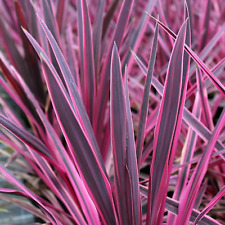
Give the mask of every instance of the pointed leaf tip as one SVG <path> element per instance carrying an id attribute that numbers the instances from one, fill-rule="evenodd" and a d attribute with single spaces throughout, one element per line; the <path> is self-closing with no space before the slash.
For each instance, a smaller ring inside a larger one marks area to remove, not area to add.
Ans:
<path id="1" fill-rule="evenodd" d="M 169 179 L 172 167 L 173 159 L 177 144 L 181 125 L 184 101 L 186 95 L 185 92 L 182 96 L 182 86 L 187 83 L 187 73 L 185 78 L 183 78 L 183 68 L 184 46 L 186 34 L 186 26 L 187 22 L 185 21 L 180 29 L 172 51 L 169 63 L 168 68 L 164 91 L 158 116 L 158 120 L 155 131 L 155 135 L 153 151 L 153 158 L 151 170 L 151 174 L 149 182 L 151 182 L 151 191 L 149 188 L 149 196 L 153 196 L 148 201 L 148 207 L 147 224 L 161 224 L 163 219 L 163 214 L 166 200 L 166 196 L 164 193 L 168 191 Z M 186 92 L 186 87 L 183 91 Z"/>
<path id="2" fill-rule="evenodd" d="M 156 24 L 156 26 L 153 41 L 151 54 L 148 69 L 146 81 L 144 89 L 144 92 L 142 100 L 141 110 L 137 138 L 137 146 L 136 150 L 137 152 L 137 156 L 138 168 L 139 166 L 142 154 L 142 150 L 144 141 L 144 136 L 146 124 L 148 107 L 149 101 L 149 96 L 151 85 L 153 73 L 155 62 L 157 49 L 158 31 L 159 31 L 158 24 Z"/>

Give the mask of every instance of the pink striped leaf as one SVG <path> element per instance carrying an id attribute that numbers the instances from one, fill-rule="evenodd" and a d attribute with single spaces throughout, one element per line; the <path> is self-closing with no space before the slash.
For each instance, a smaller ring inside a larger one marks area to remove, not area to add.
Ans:
<path id="1" fill-rule="evenodd" d="M 68 90 L 73 103 L 70 104 L 73 109 L 78 116 L 83 129 L 84 130 L 91 141 L 99 162 L 100 163 L 103 170 L 105 170 L 98 145 L 94 135 L 94 133 L 85 109 L 76 86 L 74 82 L 74 79 L 69 68 L 61 51 L 54 38 L 47 27 L 46 26 L 44 22 L 41 19 L 39 20 L 48 39 L 52 48 L 54 54 L 58 64 L 58 66 L 60 69 Z M 24 31 L 29 39 L 32 43 L 33 46 L 39 55 L 40 57 L 40 52 L 44 54 L 47 60 L 47 57 L 43 50 L 35 40 L 28 32 L 24 30 Z"/>
<path id="2" fill-rule="evenodd" d="M 223 187 L 217 194 L 207 205 L 201 212 L 195 220 L 193 224 L 194 225 L 200 224 L 200 222 L 204 216 L 205 215 L 209 212 L 218 201 L 224 196 L 225 192 L 225 187 Z"/>
<path id="3" fill-rule="evenodd" d="M 60 225 L 61 223 L 55 218 L 54 213 L 51 213 L 51 209 L 50 209 L 41 203 L 39 199 L 26 187 L 18 180 L 5 168 L 1 165 L 0 166 L 0 173 L 4 176 L 7 181 L 12 183 L 13 185 L 18 187 L 21 190 L 30 198 L 36 202 L 43 210 L 48 218 L 53 224 L 57 224 L 59 222 Z"/>
<path id="4" fill-rule="evenodd" d="M 56 149 L 59 155 L 60 164 L 64 166 L 66 170 L 65 172 L 67 173 L 79 201 L 89 224 L 100 224 L 98 217 L 97 211 L 92 202 L 83 183 L 78 174 L 78 173 L 69 156 L 62 144 L 55 131 L 49 122 L 44 114 L 35 98 L 26 85 L 23 81 L 22 78 L 20 81 L 21 85 L 29 98 L 33 104 L 45 127 L 52 144 Z M 51 176 L 47 176 L 47 178 L 50 177 L 54 177 L 52 174 Z M 64 199 L 61 200 L 64 201 Z M 43 161 L 42 164 L 44 163 Z"/>
<path id="5" fill-rule="evenodd" d="M 5 23 L 4 22 L 2 17 L 0 17 L 0 28 L 1 26 L 0 32 L 1 38 L 4 44 L 5 50 L 6 51 L 11 63 L 21 74 L 25 79 L 29 79 L 29 75 L 25 64 L 23 61 L 23 59 L 18 50 L 16 46 L 16 43 L 12 38 L 7 31 L 9 29 Z"/>
<path id="6" fill-rule="evenodd" d="M 115 42 L 114 47 L 112 52 L 111 71 L 110 94 L 110 118 L 111 130 L 112 144 L 113 154 L 115 173 L 114 177 L 116 189 L 116 195 L 119 218 L 120 224 L 131 224 L 132 220 L 129 216 L 130 211 L 128 207 L 126 198 L 127 196 L 123 194 L 126 193 L 127 189 L 126 176 L 126 113 L 125 96 L 123 86 L 123 82 L 122 78 L 120 61 L 118 52 Z"/>
<path id="7" fill-rule="evenodd" d="M 191 48 L 186 45 L 185 46 L 185 50 L 189 53 L 193 60 L 197 63 L 210 79 L 222 95 L 225 96 L 225 88 L 223 84 L 221 82 L 207 67 L 204 63 L 195 52 L 193 52 Z M 177 38 L 177 35 L 171 30 L 158 20 L 153 17 L 150 15 L 148 15 L 152 18 L 166 31 L 169 35 L 175 39 Z"/>
<path id="8" fill-rule="evenodd" d="M 78 2 L 77 0 L 78 8 L 78 30 L 79 40 L 80 52 L 81 74 L 81 83 L 84 88 L 82 89 L 83 91 L 83 100 L 85 107 L 90 119 L 91 123 L 93 123 L 93 119 L 95 96 L 96 95 L 95 90 L 96 89 L 95 84 L 95 69 L 94 65 L 93 44 L 92 37 L 90 20 L 86 0 L 79 0 Z"/>
<path id="9" fill-rule="evenodd" d="M 134 136 L 133 122 L 132 119 L 130 103 L 129 99 L 127 71 L 125 67 L 125 94 L 126 114 L 126 152 L 127 166 L 127 170 L 130 176 L 130 180 L 131 192 L 130 196 L 131 198 L 132 196 L 130 205 L 132 205 L 132 210 L 133 210 L 131 214 L 133 214 L 132 220 L 133 224 L 140 224 L 142 212 L 141 214 L 140 192 L 139 187 L 138 167 L 137 162 L 135 143 Z"/>
<path id="10" fill-rule="evenodd" d="M 173 196 L 173 199 L 179 201 L 181 195 L 183 191 L 184 191 L 187 184 L 188 178 L 190 171 L 191 167 L 191 163 L 185 166 L 182 165 L 184 165 L 191 162 L 193 158 L 194 152 L 196 146 L 197 138 L 197 134 L 195 133 L 191 127 L 189 127 L 187 135 L 182 151 L 182 156 L 180 164 L 183 166 L 179 169 L 176 185 Z M 198 92 L 193 107 L 193 111 L 192 113 L 198 118 L 200 118 L 200 114 L 201 112 L 199 95 Z M 175 216 L 171 214 L 168 217 L 168 221 L 167 219 L 168 224 L 173 224 L 174 222 Z"/>
<path id="11" fill-rule="evenodd" d="M 102 41 L 101 43 L 102 36 L 103 22 L 104 16 L 105 0 L 99 0 L 98 5 L 97 17 L 96 17 L 93 28 L 93 47 L 94 57 L 95 73 L 96 81 L 99 79 L 98 74 L 100 70 L 100 65 L 101 67 L 100 60 L 101 50 L 103 46 L 102 45 Z"/>
<path id="12" fill-rule="evenodd" d="M 97 135 L 101 135 L 96 131 L 98 130 L 102 130 L 103 124 L 103 120 L 106 107 L 107 104 L 110 87 L 110 71 L 111 57 L 111 53 L 113 46 L 113 44 L 114 40 L 118 48 L 119 49 L 124 37 L 124 33 L 127 25 L 133 2 L 133 0 L 124 0 L 121 7 L 118 19 L 115 30 L 107 55 L 107 57 L 102 70 L 100 85 L 98 90 L 98 94 L 96 98 L 96 107 L 95 116 L 96 118 L 93 125 L 94 125 L 94 130 Z M 97 137 L 98 142 L 100 138 L 101 137 Z"/>
<path id="13" fill-rule="evenodd" d="M 38 123 L 36 118 L 34 118 L 34 116 L 24 103 L 25 102 L 22 102 L 20 97 L 14 93 L 4 80 L 1 77 L 0 79 L 0 84 L 1 86 L 15 102 L 26 114 L 32 122 L 32 123 L 36 125 L 39 130 L 39 132 L 43 134 L 43 132 L 39 123 Z M 33 110 L 33 108 L 31 107 L 28 108 L 32 108 L 32 112 Z M 12 75 L 13 73 L 15 71 L 12 71 Z M 29 104 L 30 107 L 32 105 L 30 104 Z M 28 100 L 26 96 L 27 102 Z M 28 105 L 28 101 L 27 104 Z"/>
<path id="14" fill-rule="evenodd" d="M 178 201 L 168 197 L 166 199 L 165 209 L 169 211 L 175 215 L 179 214 L 178 213 L 179 203 Z M 220 223 L 214 219 L 206 215 L 204 215 L 202 219 L 202 220 L 199 221 L 199 225 L 221 225 L 221 223 Z M 200 215 L 200 212 L 198 210 L 194 209 L 193 208 L 190 220 L 192 222 L 194 222 L 196 218 Z M 148 188 L 142 185 L 140 185 L 140 189 L 141 195 L 145 198 L 147 198 L 148 194 Z"/>
<path id="15" fill-rule="evenodd" d="M 42 211 L 33 205 L 28 201 L 22 200 L 18 198 L 14 198 L 9 195 L 10 194 L 21 196 L 23 196 L 23 192 L 21 192 L 13 190 L 4 189 L 0 189 L 0 198 L 10 202 L 17 205 L 31 213 L 44 220 L 45 220 L 47 223 L 48 219 Z"/>
<path id="16" fill-rule="evenodd" d="M 57 9 L 56 18 L 59 31 L 61 34 L 61 32 L 63 29 L 63 25 L 65 25 L 64 23 L 65 19 L 64 16 L 65 18 L 66 7 L 67 9 L 68 0 L 59 0 L 57 7 Z"/>
<path id="17" fill-rule="evenodd" d="M 9 85 L 10 85 L 13 90 L 15 90 L 15 91 L 22 101 L 25 102 L 26 97 L 24 95 L 23 91 L 16 80 L 12 75 L 10 70 L 10 66 L 9 64 L 2 53 L 1 51 L 0 53 L 0 66 L 2 73 L 2 74 L 6 80 Z"/>
<path id="18" fill-rule="evenodd" d="M 74 222 L 78 223 L 85 224 L 85 222 L 81 212 L 79 210 L 74 200 L 65 188 L 65 184 L 61 181 L 59 179 L 53 171 L 49 164 L 44 160 L 36 153 L 34 152 L 30 152 L 33 157 L 36 163 L 39 167 L 40 168 L 40 172 L 36 172 L 39 176 L 46 184 L 56 195 L 62 202 L 66 207 L 72 216 L 74 221 Z M 90 220 L 87 221 L 92 222 L 89 224 L 95 224 Z M 33 167 L 35 167 L 34 164 Z"/>
<path id="19" fill-rule="evenodd" d="M 53 165 L 61 172 L 64 172 L 64 170 L 61 165 L 60 165 L 56 162 L 54 158 L 50 153 L 46 146 L 36 137 L 24 129 L 23 129 L 10 121 L 5 117 L 1 115 L 0 116 L 0 125 L 2 126 L 14 135 L 25 144 L 28 146 L 37 153 L 44 158 Z"/>
<path id="20" fill-rule="evenodd" d="M 207 0 L 207 3 L 205 7 L 204 17 L 203 21 L 204 19 L 203 27 L 202 29 L 204 33 L 203 34 L 201 38 L 201 42 L 200 42 L 201 44 L 200 49 L 202 49 L 205 45 L 207 41 L 209 34 L 208 35 L 209 31 L 209 24 L 210 18 L 209 20 L 210 16 L 211 0 Z"/>
<path id="21" fill-rule="evenodd" d="M 24 30 L 24 31 L 42 60 L 43 62 L 43 71 L 56 115 L 65 138 L 68 144 L 70 152 L 75 162 L 89 192 L 104 222 L 108 224 L 115 224 L 114 205 L 112 201 L 111 190 L 108 179 L 106 176 L 101 158 L 96 153 L 96 149 L 93 148 L 93 143 L 91 138 L 89 138 L 90 133 L 87 133 L 83 130 L 75 108 L 82 107 L 74 102 L 74 106 L 58 74 L 43 51 L 38 44 L 29 33 Z M 65 69 L 69 70 L 65 65 L 61 64 L 59 65 Z M 82 102 L 78 98 L 78 103 Z M 61 58 L 60 53 L 57 57 Z M 64 77 L 69 74 L 63 74 Z"/>
<path id="22" fill-rule="evenodd" d="M 50 209 L 51 209 L 53 214 L 58 218 L 62 219 L 63 216 L 65 218 L 72 219 L 72 216 L 68 214 L 68 213 L 64 211 L 60 208 L 57 207 L 58 205 L 57 206 L 51 203 L 39 196 L 34 194 L 40 201 L 41 203 Z M 1 188 L 0 191 L 0 193 L 8 194 L 9 196 L 11 195 L 22 196 L 28 198 L 30 198 L 28 194 L 22 191 L 6 188 Z M 68 220 L 66 221 L 68 222 Z M 61 215 L 61 218 L 60 217 Z M 70 220 L 69 221 L 71 222 Z"/>
<path id="23" fill-rule="evenodd" d="M 205 141 L 209 140 L 211 133 L 196 117 L 185 107 L 184 106 L 183 119 L 188 125 L 192 127 L 195 132 Z M 161 96 L 163 95 L 164 88 L 160 82 L 153 76 L 152 79 L 152 84 Z M 147 69 L 138 56 L 132 51 L 132 53 L 138 65 L 145 75 L 146 73 L 147 75 Z M 225 148 L 221 141 L 219 140 L 217 140 L 215 147 L 218 150 L 222 150 Z"/>
<path id="24" fill-rule="evenodd" d="M 202 111 L 205 121 L 206 124 L 209 130 L 212 131 L 214 126 L 213 124 L 212 117 L 213 119 L 211 112 L 209 103 L 208 98 L 206 87 L 205 88 L 204 82 L 202 78 L 202 74 L 200 69 L 201 68 L 197 67 L 196 74 L 197 78 L 197 82 L 200 95 L 201 103 L 203 111 L 202 109 Z"/>
<path id="25" fill-rule="evenodd" d="M 132 33 L 129 42 L 129 47 L 135 51 L 138 47 L 140 43 L 141 39 L 145 31 L 145 28 L 147 24 L 147 15 L 143 13 L 143 14 L 140 20 L 139 25 L 138 23 L 136 27 L 135 25 L 135 29 Z M 158 2 L 155 0 L 150 0 L 146 6 L 145 11 L 147 11 L 150 15 L 153 10 L 154 10 L 156 2 Z M 131 53 L 129 50 L 126 55 L 124 60 L 123 61 L 122 72 L 123 70 L 124 65 L 128 64 L 129 60 L 130 60 L 131 54 Z M 132 64 L 130 63 L 129 63 L 130 66 Z M 129 68 L 128 69 L 129 71 Z"/>
<path id="26" fill-rule="evenodd" d="M 72 75 L 76 84 L 79 89 L 80 85 L 80 81 L 79 78 L 78 67 L 74 51 L 73 47 L 74 43 L 73 44 L 72 28 L 73 27 L 69 26 L 66 31 L 66 35 L 67 49 L 68 64 Z"/>
<path id="27" fill-rule="evenodd" d="M 187 21 L 182 26 L 179 32 L 178 37 L 175 42 L 168 67 L 165 87 L 162 99 L 156 127 L 153 151 L 153 158 L 151 168 L 151 179 L 149 183 L 151 182 L 151 189 L 149 188 L 151 192 L 151 197 L 148 201 L 148 208 L 146 224 L 161 224 L 163 219 L 164 210 L 167 190 L 169 182 L 169 178 L 175 153 L 177 143 L 182 119 L 183 108 L 184 104 L 187 80 L 187 73 L 183 75 L 183 62 L 184 44 L 186 36 L 186 27 Z"/>
<path id="28" fill-rule="evenodd" d="M 0 67 L 2 70 L 4 74 L 6 81 L 9 81 L 6 83 L 1 77 L 0 79 L 0 83 L 1 85 L 9 95 L 16 103 L 26 114 L 29 118 L 29 122 L 34 125 L 35 125 L 38 130 L 42 135 L 43 133 L 42 128 L 39 124 L 40 121 L 38 119 L 35 111 L 31 104 L 27 98 L 23 90 L 19 84 L 17 78 L 19 76 L 18 73 L 13 66 L 10 65 L 6 60 L 4 56 L 0 52 Z M 11 87 L 9 87 L 7 83 L 9 83 Z"/>
<path id="29" fill-rule="evenodd" d="M 223 26 L 219 28 L 217 33 L 215 34 L 213 38 L 209 40 L 209 41 L 205 46 L 203 50 L 198 54 L 199 57 L 202 61 L 205 60 L 212 50 L 216 45 L 223 35 L 225 30 L 225 25 L 223 25 Z M 193 64 L 190 67 L 190 75 L 192 75 L 196 68 L 196 64 L 195 63 L 191 63 Z M 213 72 L 214 72 L 213 68 L 212 71 Z M 216 74 L 215 72 L 214 74 Z"/>
<path id="30" fill-rule="evenodd" d="M 5 117 L 2 115 L 0 115 L 0 124 L 12 133 L 22 141 L 26 144 L 32 148 L 44 157 L 49 160 L 54 161 L 54 160 L 46 147 L 39 139 L 27 131 L 19 127 L 15 124 L 10 121 Z"/>
<path id="31" fill-rule="evenodd" d="M 149 95 L 153 73 L 154 66 L 156 57 L 157 44 L 158 36 L 158 25 L 156 25 L 154 37 L 152 47 L 150 60 L 149 62 L 147 76 L 144 89 L 140 114 L 139 124 L 137 136 L 137 145 L 136 149 L 137 153 L 137 159 L 138 165 L 140 168 L 140 160 L 142 156 L 142 151 L 143 147 L 145 130 L 146 124 L 147 115 L 149 100 Z"/>
<path id="32" fill-rule="evenodd" d="M 197 194 L 201 184 L 204 178 L 211 155 L 212 152 L 217 139 L 218 139 L 220 132 L 224 126 L 225 122 L 225 108 L 221 114 L 221 115 L 211 136 L 200 160 L 197 165 L 197 166 L 194 171 L 186 189 L 185 190 L 182 194 L 180 201 L 181 202 L 179 208 L 179 214 L 176 221 L 176 224 L 184 224 L 188 221 L 191 214 L 191 211 L 194 205 Z"/>
<path id="33" fill-rule="evenodd" d="M 29 75 L 26 79 L 27 84 L 40 102 L 43 106 L 45 103 L 45 99 L 44 90 L 42 82 L 42 78 L 40 75 L 40 69 L 38 63 L 38 58 L 37 54 L 32 47 L 32 46 L 22 30 L 21 27 L 23 27 L 27 30 L 29 30 L 25 17 L 25 16 L 22 11 L 21 5 L 16 1 L 15 2 L 15 7 L 18 21 L 20 29 L 20 33 L 23 44 L 23 49 L 24 47 L 25 53 L 24 60 L 27 67 L 27 72 L 28 70 Z"/>
<path id="34" fill-rule="evenodd" d="M 51 32 L 58 44 L 60 45 L 59 41 L 60 39 L 60 37 L 57 22 L 56 18 L 55 18 L 52 6 L 53 3 L 50 1 L 46 0 L 42 0 L 42 7 L 43 11 L 44 19 L 47 25 L 47 26 Z M 32 1 L 31 3 L 33 4 Z"/>

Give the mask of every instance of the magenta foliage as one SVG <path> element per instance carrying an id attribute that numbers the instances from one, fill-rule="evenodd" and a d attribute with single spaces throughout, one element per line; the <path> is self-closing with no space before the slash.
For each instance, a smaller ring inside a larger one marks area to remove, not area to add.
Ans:
<path id="1" fill-rule="evenodd" d="M 157 225 L 166 224 L 223 224 L 225 216 L 224 210 L 225 164 L 225 114 L 224 107 L 225 85 L 225 42 L 224 29 L 225 2 L 221 0 L 189 1 L 148 0 L 143 1 L 123 0 L 17 0 L 13 1 L 4 0 L 0 2 L 0 105 L 0 137 L 2 144 L 0 155 L 7 159 L 5 163 L 0 165 L 0 175 L 11 184 L 10 188 L 0 188 L 0 198 L 18 205 L 42 219 L 47 224 L 60 225 L 85 224 Z"/>

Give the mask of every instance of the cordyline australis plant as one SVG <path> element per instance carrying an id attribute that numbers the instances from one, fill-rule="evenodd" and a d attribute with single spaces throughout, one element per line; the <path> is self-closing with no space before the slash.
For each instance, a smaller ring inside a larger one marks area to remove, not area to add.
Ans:
<path id="1" fill-rule="evenodd" d="M 223 84 L 225 80 L 224 16 L 225 4 L 224 0 L 182 1 L 151 0 L 147 1 L 117 0 L 37 0 L 31 1 L 17 0 L 13 1 L 3 0 L 0 3 L 0 28 L 1 110 L 0 119 L 1 129 L 0 136 L 2 144 L 1 155 L 6 161 L 0 165 L 1 175 L 11 184 L 10 188 L 0 188 L 0 197 L 24 208 L 43 220 L 47 224 L 108 224 L 137 224 L 176 224 L 222 224 L 225 220 L 225 205 L 223 196 L 225 192 L 225 137 L 224 133 L 225 115 L 224 107 L 225 88 Z"/>

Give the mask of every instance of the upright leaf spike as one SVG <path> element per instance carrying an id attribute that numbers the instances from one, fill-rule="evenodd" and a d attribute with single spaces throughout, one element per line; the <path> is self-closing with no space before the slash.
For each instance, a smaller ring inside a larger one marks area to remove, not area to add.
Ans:
<path id="1" fill-rule="evenodd" d="M 169 178 L 176 149 L 182 118 L 185 94 L 181 96 L 182 85 L 187 81 L 183 77 L 183 60 L 184 46 L 186 35 L 186 30 L 187 22 L 185 21 L 180 30 L 173 48 L 168 68 L 164 91 L 162 99 L 156 127 L 153 151 L 153 158 L 151 168 L 151 174 L 149 182 L 151 185 L 151 194 L 147 195 L 152 197 L 148 201 L 148 210 L 147 214 L 146 225 L 159 225 L 162 223 L 167 191 L 169 182 Z M 183 91 L 186 91 L 185 87 Z"/>
<path id="2" fill-rule="evenodd" d="M 144 133 L 146 125 L 146 120 L 147 116 L 149 99 L 149 95 L 153 73 L 155 63 L 157 46 L 158 36 L 159 31 L 158 24 L 156 24 L 156 28 L 155 29 L 153 42 L 152 46 L 151 55 L 149 63 L 147 75 L 142 102 L 140 116 L 138 131 L 137 138 L 137 147 L 136 145 L 137 157 L 138 166 L 140 169 L 140 162 L 142 154 L 143 145 L 144 141 Z"/>

